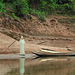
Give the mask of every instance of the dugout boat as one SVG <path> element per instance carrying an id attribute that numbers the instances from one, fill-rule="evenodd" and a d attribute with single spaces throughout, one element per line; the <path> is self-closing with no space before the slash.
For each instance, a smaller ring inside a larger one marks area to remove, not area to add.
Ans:
<path id="1" fill-rule="evenodd" d="M 67 51 L 69 50 L 65 51 L 62 52 L 61 50 L 59 51 L 49 49 L 41 48 L 39 52 L 36 52 L 32 51 L 32 53 L 40 57 L 48 57 L 52 56 L 50 57 L 63 56 L 75 56 L 75 52 L 72 50 Z"/>

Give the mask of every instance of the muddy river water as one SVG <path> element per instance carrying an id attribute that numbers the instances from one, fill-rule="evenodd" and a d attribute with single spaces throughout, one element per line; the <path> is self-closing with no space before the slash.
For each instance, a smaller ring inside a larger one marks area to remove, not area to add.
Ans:
<path id="1" fill-rule="evenodd" d="M 75 75 L 75 57 L 47 57 L 45 58 L 25 58 L 27 59 L 23 58 L 11 59 L 0 59 L 0 75 Z"/>

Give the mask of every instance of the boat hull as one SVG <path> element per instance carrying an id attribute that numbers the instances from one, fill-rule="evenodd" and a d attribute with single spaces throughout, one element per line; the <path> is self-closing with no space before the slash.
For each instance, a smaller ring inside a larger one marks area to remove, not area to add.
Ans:
<path id="1" fill-rule="evenodd" d="M 32 51 L 32 53 L 40 57 L 52 57 L 63 56 L 75 56 L 75 53 L 67 54 L 43 54 L 37 53 Z"/>

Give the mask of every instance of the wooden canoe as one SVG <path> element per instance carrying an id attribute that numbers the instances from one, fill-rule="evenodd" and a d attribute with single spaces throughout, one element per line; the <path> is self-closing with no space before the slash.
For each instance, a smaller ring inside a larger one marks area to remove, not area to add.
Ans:
<path id="1" fill-rule="evenodd" d="M 63 56 L 75 56 L 75 53 L 52 53 L 48 54 L 44 53 L 37 53 L 32 51 L 32 53 L 40 57 L 50 57 Z"/>

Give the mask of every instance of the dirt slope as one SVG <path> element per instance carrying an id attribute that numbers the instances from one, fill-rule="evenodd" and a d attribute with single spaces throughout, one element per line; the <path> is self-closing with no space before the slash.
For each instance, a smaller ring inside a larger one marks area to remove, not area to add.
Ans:
<path id="1" fill-rule="evenodd" d="M 4 53 L 6 54 L 6 53 L 14 53 L 14 50 L 15 52 L 19 52 L 18 48 L 19 49 L 19 42 L 14 40 L 16 40 L 4 34 L 0 33 L 0 54 L 3 54 Z M 14 44 L 12 44 L 14 42 Z M 12 44 L 12 45 L 11 44 Z M 11 45 L 11 46 L 10 45 Z M 10 46 L 10 47 L 9 47 Z"/>
<path id="2" fill-rule="evenodd" d="M 31 15 L 32 19 L 30 19 L 24 20 L 20 18 L 19 20 L 15 20 L 15 19 L 8 15 L 6 16 L 8 17 L 0 17 L 0 54 L 5 53 L 5 54 L 8 53 L 19 53 L 20 49 L 19 51 L 19 41 L 17 41 L 11 46 L 10 46 L 15 40 L 14 39 L 15 39 L 19 40 L 19 39 L 21 35 L 22 34 L 23 34 L 26 42 L 25 47 L 26 53 L 31 53 L 31 51 L 39 51 L 40 48 L 44 48 L 57 49 L 65 49 L 66 51 L 66 48 L 59 48 L 62 47 L 72 47 L 70 48 L 74 50 L 75 48 L 75 37 L 74 39 L 75 34 L 74 31 L 75 33 L 74 27 L 75 27 L 74 23 L 75 25 L 75 19 L 72 18 L 73 17 L 61 17 L 53 16 L 51 17 L 50 15 L 50 18 L 46 18 L 46 20 L 47 21 L 43 22 L 37 19 L 39 18 L 32 16 Z M 62 23 L 60 22 L 60 18 L 63 18 L 62 19 L 63 22 L 64 20 L 64 18 L 68 20 L 69 21 L 67 22 L 71 22 L 69 20 L 72 20 L 73 19 L 73 23 L 69 23 L 70 24 L 64 23 L 66 22 Z M 71 24 L 71 26 L 69 25 Z M 36 38 L 35 36 L 36 34 Z M 9 37 L 13 37 L 11 38 Z M 13 38 L 14 38 L 13 40 L 12 38 Z M 70 26 L 67 26 L 68 25 Z M 67 37 L 64 37 L 65 36 Z M 72 38 L 69 38 L 70 37 Z M 52 46 L 54 47 L 51 47 Z"/>
<path id="3" fill-rule="evenodd" d="M 15 37 L 16 39 L 17 34 L 21 34 L 22 33 L 26 35 L 26 34 L 31 35 L 46 35 L 61 36 L 75 36 L 75 33 L 70 31 L 74 30 L 73 29 L 71 26 L 69 30 L 69 27 L 65 26 L 67 25 L 63 25 L 67 23 L 63 23 L 63 24 L 58 22 L 60 22 L 60 20 L 58 16 L 55 16 L 48 18 L 47 17 L 45 22 L 41 22 L 40 19 L 39 21 L 37 17 L 31 16 L 32 17 L 31 21 L 30 19 L 26 20 L 21 19 L 21 18 L 18 20 L 13 19 L 12 17 L 8 15 L 8 17 L 3 18 L 5 17 L 0 17 L 0 31 L 3 32 L 5 31 L 5 34 L 7 32 L 8 33 L 12 33 L 10 34 L 11 36 L 16 35 Z M 72 26 L 73 24 L 74 26 L 75 20 L 75 19 L 74 19 L 70 17 L 68 19 L 73 19 L 74 23 L 70 25 Z M 62 20 L 64 18 L 62 17 L 61 17 Z M 65 18 L 67 19 L 67 17 L 63 17 Z"/>

